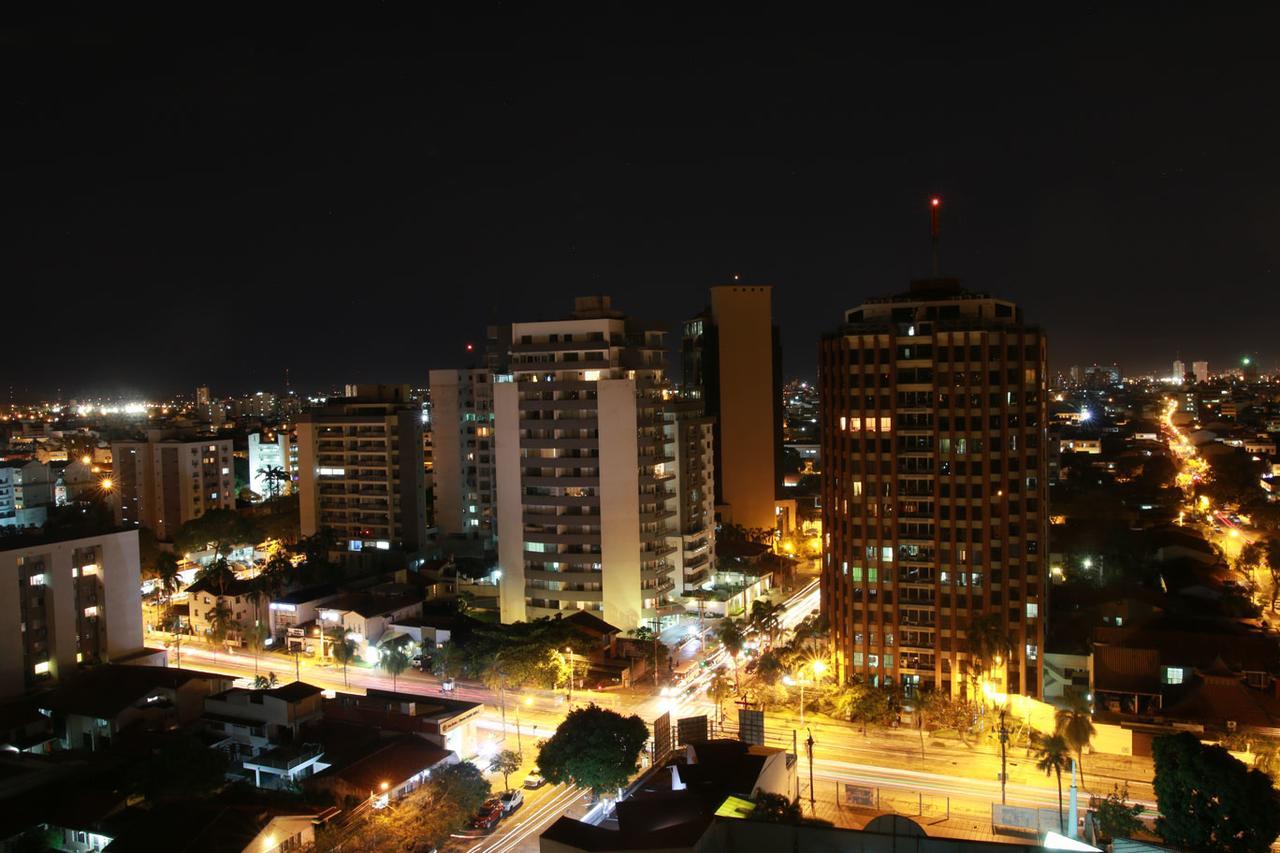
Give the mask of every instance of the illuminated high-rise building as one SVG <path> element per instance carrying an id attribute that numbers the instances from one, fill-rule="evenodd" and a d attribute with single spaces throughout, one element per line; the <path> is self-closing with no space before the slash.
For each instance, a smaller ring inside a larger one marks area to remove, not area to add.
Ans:
<path id="1" fill-rule="evenodd" d="M 664 332 L 627 319 L 602 296 L 576 299 L 574 314 L 562 320 L 513 324 L 510 328 L 509 372 L 497 374 L 493 394 L 501 618 L 506 623 L 579 610 L 588 610 L 625 631 L 643 625 L 654 627 L 677 617 L 683 608 L 670 599 L 674 584 L 669 538 L 675 532 L 674 447 L 663 416 L 666 399 Z"/>
<path id="2" fill-rule="evenodd" d="M 1016 304 L 961 288 L 955 279 L 915 281 L 908 292 L 869 301 L 846 312 L 842 327 L 824 337 L 820 349 L 823 526 L 822 611 L 830 621 L 835 658 L 841 677 L 972 695 L 983 689 L 1038 695 L 1042 688 L 1047 544 L 1046 361 L 1044 333 L 1024 323 Z M 1013 652 L 989 673 L 976 673 L 971 657 L 972 627 L 979 618 L 1008 636 Z"/>

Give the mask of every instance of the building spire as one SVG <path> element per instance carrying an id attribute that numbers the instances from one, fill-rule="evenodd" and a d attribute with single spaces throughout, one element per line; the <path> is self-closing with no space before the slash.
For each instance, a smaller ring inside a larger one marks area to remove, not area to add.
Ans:
<path id="1" fill-rule="evenodd" d="M 932 273 L 934 278 L 940 277 L 939 254 L 940 232 L 940 214 L 941 198 L 934 195 L 930 200 L 930 229 L 932 248 Z"/>

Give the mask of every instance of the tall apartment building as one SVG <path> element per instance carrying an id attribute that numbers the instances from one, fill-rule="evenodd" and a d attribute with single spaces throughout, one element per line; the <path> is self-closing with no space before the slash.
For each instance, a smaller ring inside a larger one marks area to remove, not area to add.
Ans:
<path id="1" fill-rule="evenodd" d="M 114 489 L 116 497 L 115 511 L 117 523 L 130 526 L 144 525 L 151 529 L 161 541 L 169 541 L 178 527 L 212 509 L 233 509 L 235 505 L 232 440 L 188 435 L 162 430 L 148 430 L 145 441 L 118 441 L 112 443 Z"/>
<path id="2" fill-rule="evenodd" d="M 1208 361 L 1196 361 L 1192 363 L 1192 371 L 1196 382 L 1199 383 L 1207 382 L 1209 377 Z"/>
<path id="3" fill-rule="evenodd" d="M 279 496 L 292 493 L 296 475 L 297 451 L 295 437 L 288 428 L 248 434 L 248 455 L 250 490 L 264 499 L 269 498 L 274 488 Z M 278 468 L 285 478 L 272 484 L 265 472 Z"/>
<path id="4" fill-rule="evenodd" d="M 137 531 L 130 530 L 72 538 L 36 534 L 0 539 L 0 584 L 10 592 L 0 595 L 0 698 L 16 695 L 45 682 L 62 678 L 75 671 L 76 665 L 115 660 L 142 649 L 143 637 L 140 592 L 140 567 Z"/>
<path id="5" fill-rule="evenodd" d="M 978 687 L 967 673 L 968 628 L 978 616 L 991 616 L 1011 639 L 1013 654 L 993 677 L 997 689 L 1038 696 L 1042 688 L 1042 657 L 1046 598 L 1047 518 L 1046 359 L 1044 333 L 1024 323 L 1014 303 L 961 289 L 955 279 L 915 281 L 909 292 L 869 301 L 847 312 L 843 327 L 824 337 L 820 349 L 823 529 L 822 612 L 830 620 L 835 658 L 842 676 L 970 694 Z"/>
<path id="6" fill-rule="evenodd" d="M 49 508 L 55 504 L 56 477 L 48 464 L 33 460 L 21 461 L 0 462 L 0 527 L 38 527 L 44 524 Z"/>
<path id="7" fill-rule="evenodd" d="M 564 320 L 512 324 L 509 373 L 499 375 L 493 389 L 499 546 L 501 616 L 505 623 L 574 610 L 588 610 L 624 630 L 675 618 L 682 608 L 669 600 L 674 584 L 668 539 L 675 514 L 671 467 L 675 460 L 666 432 L 663 411 L 666 392 L 664 332 L 633 322 L 611 307 L 608 297 L 577 298 L 572 316 Z"/>
<path id="8" fill-rule="evenodd" d="M 496 515 L 497 498 L 494 443 L 493 382 L 495 374 L 486 369 L 432 370 L 430 376 L 432 407 L 432 441 L 435 524 L 441 535 L 479 539 L 487 550 L 495 547 L 497 534 Z"/>
<path id="9" fill-rule="evenodd" d="M 674 458 L 672 490 L 676 494 L 674 527 L 668 537 L 668 542 L 674 550 L 669 559 L 673 567 L 679 595 L 687 595 L 712 579 L 716 537 L 714 489 L 714 419 L 705 415 L 701 399 L 669 400 L 664 412 L 667 443 L 674 446 Z"/>
<path id="10" fill-rule="evenodd" d="M 683 346 L 683 390 L 704 399 L 706 414 L 714 419 L 714 459 L 716 500 L 721 519 L 752 528 L 775 528 L 775 504 L 782 477 L 782 419 L 781 350 L 779 331 L 771 319 L 771 287 L 730 285 L 711 288 L 711 305 L 701 314 L 685 323 Z"/>
<path id="11" fill-rule="evenodd" d="M 303 413 L 296 424 L 299 451 L 298 480 L 302 534 L 309 537 L 324 527 L 334 532 L 343 551 L 400 548 L 414 553 L 425 545 L 427 526 L 421 406 L 411 400 L 408 386 L 361 385 L 350 388 L 356 395 L 331 400 L 326 406 Z"/>
<path id="12" fill-rule="evenodd" d="M 1176 382 L 1180 383 L 1184 381 L 1185 373 L 1186 375 L 1185 363 L 1179 359 L 1174 359 L 1172 366 L 1172 379 Z"/>

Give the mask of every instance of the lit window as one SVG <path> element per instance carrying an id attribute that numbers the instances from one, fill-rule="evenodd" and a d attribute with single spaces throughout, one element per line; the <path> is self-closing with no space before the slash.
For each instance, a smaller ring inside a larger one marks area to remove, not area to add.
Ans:
<path id="1" fill-rule="evenodd" d="M 893 559 L 893 548 L 890 546 L 883 546 L 881 549 L 881 559 L 882 563 L 892 563 Z"/>
<path id="2" fill-rule="evenodd" d="M 879 431 L 884 432 L 889 432 L 891 428 L 891 417 L 880 417 Z"/>
<path id="3" fill-rule="evenodd" d="M 844 416 L 840 416 L 840 428 L 842 431 L 846 430 L 848 425 L 847 422 L 847 418 Z"/>
<path id="4" fill-rule="evenodd" d="M 221 470 L 221 474 L 224 475 L 228 475 L 229 473 L 229 468 L 227 467 L 222 467 Z"/>
<path id="5" fill-rule="evenodd" d="M 41 572 L 40 574 L 30 575 L 29 582 L 31 586 L 41 586 L 45 584 L 45 575 Z"/>
<path id="6" fill-rule="evenodd" d="M 1033 644 L 1026 644 L 1026 655 L 1028 660 L 1036 660 L 1038 656 L 1038 646 Z"/>
<path id="7" fill-rule="evenodd" d="M 98 616 L 98 608 L 96 605 L 87 607 L 83 610 L 85 618 L 94 618 Z"/>
<path id="8" fill-rule="evenodd" d="M 863 481 L 852 481 L 852 493 L 854 497 L 859 497 L 863 495 Z"/>
<path id="9" fill-rule="evenodd" d="M 215 445 L 208 445 L 208 450 L 212 452 L 216 452 L 217 450 L 217 446 Z"/>
<path id="10" fill-rule="evenodd" d="M 1027 619 L 1034 619 L 1038 617 L 1038 603 L 1034 602 L 1026 602 L 1026 615 Z"/>
<path id="11" fill-rule="evenodd" d="M 96 564 L 89 564 L 81 567 L 80 571 L 83 576 L 93 576 L 99 574 L 99 566 Z"/>
<path id="12" fill-rule="evenodd" d="M 48 661 L 44 661 L 38 662 L 34 665 L 34 673 L 37 675 L 43 675 L 48 673 L 50 669 L 50 665 Z"/>
<path id="13" fill-rule="evenodd" d="M 1183 684 L 1184 672 L 1183 668 L 1177 667 L 1166 667 L 1165 684 L 1178 685 Z"/>

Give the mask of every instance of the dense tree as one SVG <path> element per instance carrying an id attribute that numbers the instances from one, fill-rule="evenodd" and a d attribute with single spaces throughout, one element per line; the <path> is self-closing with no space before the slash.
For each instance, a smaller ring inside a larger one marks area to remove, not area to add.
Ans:
<path id="1" fill-rule="evenodd" d="M 243 630 L 243 638 L 247 646 L 253 654 L 255 675 L 257 675 L 260 655 L 266 648 L 267 640 L 270 636 L 270 630 L 266 623 L 260 621 L 256 621 Z"/>
<path id="2" fill-rule="evenodd" d="M 489 771 L 500 773 L 503 777 L 505 790 L 510 791 L 509 774 L 516 772 L 520 769 L 522 763 L 521 754 L 513 750 L 501 750 L 492 757 L 489 764 Z"/>
<path id="3" fill-rule="evenodd" d="M 988 674 L 998 665 L 997 661 L 1007 659 L 1013 643 L 998 614 L 986 614 L 974 618 L 966 628 L 966 644 L 974 677 L 979 678 Z"/>
<path id="4" fill-rule="evenodd" d="M 1046 774 L 1056 776 L 1058 794 L 1060 825 L 1059 832 L 1066 833 L 1062 789 L 1062 772 L 1070 770 L 1071 748 L 1064 737 L 1059 734 L 1046 736 L 1037 734 L 1033 741 L 1034 755 L 1037 769 Z"/>
<path id="5" fill-rule="evenodd" d="M 490 787 L 478 769 L 468 761 L 434 769 L 425 784 L 402 800 L 382 809 L 366 809 L 355 819 L 317 834 L 317 850 L 369 850 L 426 853 L 444 846 L 452 833 L 460 829 L 490 793 Z"/>
<path id="6" fill-rule="evenodd" d="M 1233 452 L 1216 454 L 1210 458 L 1211 479 L 1204 489 L 1217 504 L 1248 506 L 1263 496 L 1260 484 L 1262 464 L 1254 460 L 1251 454 L 1236 448 Z"/>
<path id="7" fill-rule="evenodd" d="M 741 652 L 745 643 L 745 639 L 740 622 L 731 618 L 725 618 L 721 624 L 716 630 L 716 634 L 734 664 L 735 684 L 738 680 L 738 670 L 737 657 Z"/>
<path id="8" fill-rule="evenodd" d="M 1158 738 L 1152 743 L 1155 774 L 1153 785 L 1160 814 L 1156 821 L 1156 830 L 1165 842 L 1175 847 L 1207 853 L 1226 853 L 1230 851 L 1267 851 L 1280 834 L 1280 797 L 1267 774 L 1247 767 L 1219 745 L 1204 745 L 1192 734 L 1185 732 Z"/>
<path id="9" fill-rule="evenodd" d="M 723 672 L 718 670 L 713 675 L 707 687 L 707 694 L 715 704 L 719 720 L 723 723 L 724 717 L 724 702 L 733 692 L 732 685 Z"/>
<path id="10" fill-rule="evenodd" d="M 1272 611 L 1275 611 L 1277 600 L 1280 596 L 1280 538 L 1270 537 L 1265 540 L 1263 548 L 1266 564 L 1269 571 L 1271 586 L 1269 596 Z"/>
<path id="11" fill-rule="evenodd" d="M 1094 814 L 1099 829 L 1105 841 L 1131 837 L 1140 830 L 1142 825 L 1140 817 L 1145 809 L 1142 805 L 1128 803 L 1128 791 L 1126 787 L 1113 786 L 1112 792 L 1105 797 L 1090 796 L 1090 809 Z"/>
<path id="12" fill-rule="evenodd" d="M 786 608 L 780 603 L 772 602 L 765 599 L 757 599 L 752 604 L 749 620 L 749 624 L 757 631 L 765 635 L 770 646 L 772 646 L 776 632 L 780 629 L 780 619 Z"/>
<path id="13" fill-rule="evenodd" d="M 750 819 L 774 823 L 799 824 L 803 818 L 803 810 L 798 800 L 789 799 L 783 795 L 767 792 L 761 792 L 757 797 L 754 808 L 751 813 Z"/>
<path id="14" fill-rule="evenodd" d="M 233 509 L 213 509 L 196 518 L 182 524 L 174 534 L 173 541 L 180 552 L 189 553 L 212 548 L 215 560 L 226 556 L 237 547 L 253 543 L 254 537 L 253 525 L 243 516 Z"/>
<path id="15" fill-rule="evenodd" d="M 648 728 L 640 717 L 633 715 L 625 717 L 615 712 L 591 705 L 570 711 L 553 736 L 542 744 L 539 750 L 538 766 L 548 780 L 556 783 L 567 782 L 590 789 L 594 796 L 625 786 L 637 767 L 638 757 L 649 737 Z"/>
<path id="16" fill-rule="evenodd" d="M 233 617 L 232 611 L 220 598 L 208 614 L 208 636 L 210 641 L 216 648 L 225 644 L 231 634 L 239 631 L 241 626 Z"/>
<path id="17" fill-rule="evenodd" d="M 161 737 L 152 749 L 148 760 L 136 765 L 142 776 L 141 785 L 148 800 L 158 803 L 171 803 L 190 802 L 209 795 L 225 784 L 225 775 L 228 764 L 226 753 L 208 747 L 195 735 L 184 733 L 172 733 Z"/>

